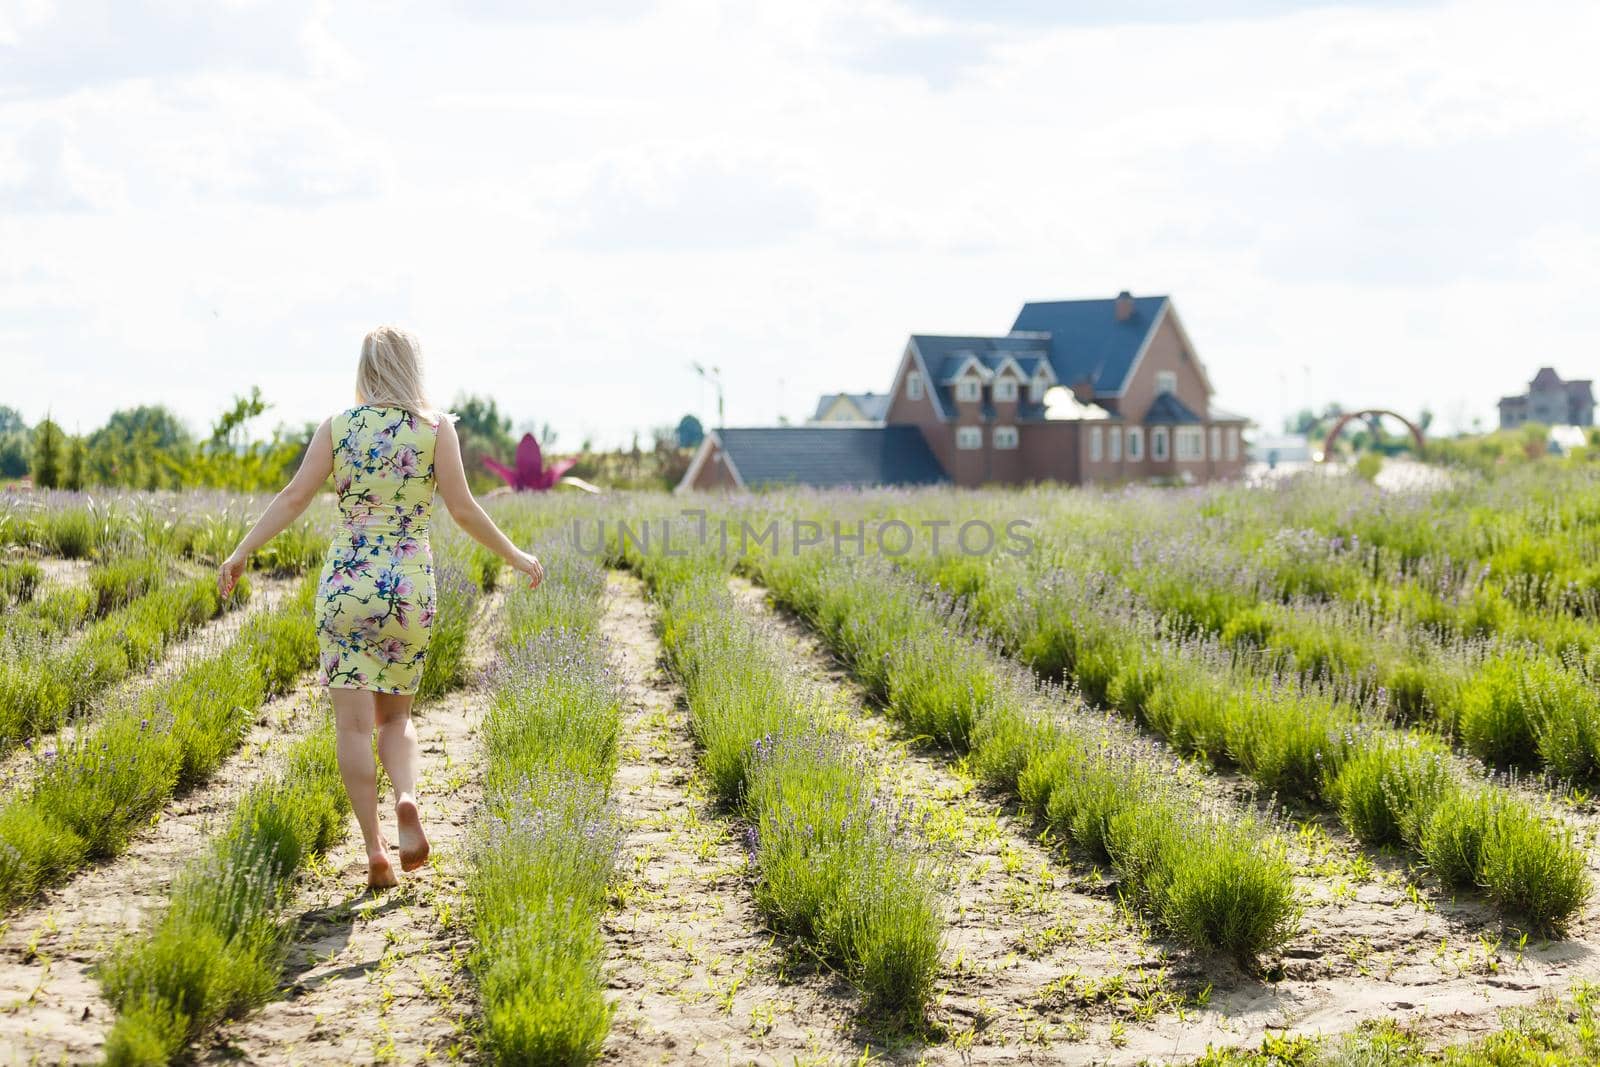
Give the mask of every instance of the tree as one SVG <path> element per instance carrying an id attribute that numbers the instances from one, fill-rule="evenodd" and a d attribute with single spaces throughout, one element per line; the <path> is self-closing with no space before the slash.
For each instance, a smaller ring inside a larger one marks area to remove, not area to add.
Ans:
<path id="1" fill-rule="evenodd" d="M 88 459 L 85 476 L 86 483 L 141 487 L 148 483 L 151 470 L 169 469 L 186 463 L 192 450 L 192 438 L 187 428 L 170 409 L 160 405 L 143 405 L 113 412 L 105 425 L 89 434 L 87 441 Z"/>
<path id="2" fill-rule="evenodd" d="M 63 480 L 63 488 L 79 492 L 85 485 L 87 457 L 87 449 L 84 438 L 80 435 L 73 437 L 67 451 L 66 465 Z"/>
<path id="3" fill-rule="evenodd" d="M 685 414 L 676 427 L 676 440 L 678 448 L 689 449 L 698 447 L 704 439 L 704 429 L 697 417 L 691 414 Z"/>
<path id="4" fill-rule="evenodd" d="M 27 427 L 21 415 L 17 410 L 5 405 L 0 405 L 0 434 L 12 434 L 26 431 Z"/>
<path id="5" fill-rule="evenodd" d="M 483 461 L 485 457 L 508 462 L 514 454 L 516 443 L 511 436 L 512 420 L 500 412 L 495 399 L 460 393 L 455 402 L 456 428 L 469 481 L 477 488 L 489 488 L 499 484 L 498 479 L 485 468 Z"/>
<path id="6" fill-rule="evenodd" d="M 61 463 L 62 431 L 48 416 L 35 427 L 33 434 L 33 451 L 32 474 L 33 484 L 39 488 L 59 488 L 61 477 Z"/>

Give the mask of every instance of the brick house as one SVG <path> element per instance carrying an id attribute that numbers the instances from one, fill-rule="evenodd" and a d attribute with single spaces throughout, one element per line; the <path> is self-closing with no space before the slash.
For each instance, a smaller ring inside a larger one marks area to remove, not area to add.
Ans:
<path id="1" fill-rule="evenodd" d="M 920 481 L 931 469 L 955 485 L 1120 482 L 1160 479 L 1203 481 L 1239 475 L 1247 459 L 1240 435 L 1246 420 L 1211 407 L 1211 385 L 1168 297 L 1135 297 L 1124 291 L 1115 298 L 1031 303 L 1023 306 L 1010 332 L 1002 336 L 911 335 L 898 362 L 880 426 L 834 429 L 818 425 L 709 432 L 679 489 L 736 488 L 778 483 L 821 485 L 907 484 L 900 472 L 914 472 Z M 800 434 L 846 434 L 830 446 L 831 462 L 822 471 L 811 461 L 819 442 Z M 842 463 L 842 449 L 860 458 Z"/>
<path id="2" fill-rule="evenodd" d="M 1527 424 L 1593 426 L 1594 422 L 1594 399 L 1591 380 L 1562 380 L 1552 367 L 1542 367 L 1529 383 L 1528 391 L 1520 395 L 1503 397 L 1498 403 L 1500 429 L 1511 429 Z"/>

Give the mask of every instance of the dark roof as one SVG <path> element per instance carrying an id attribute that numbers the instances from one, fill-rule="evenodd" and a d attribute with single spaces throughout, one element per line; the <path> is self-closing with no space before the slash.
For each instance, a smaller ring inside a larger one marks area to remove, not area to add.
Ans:
<path id="1" fill-rule="evenodd" d="M 890 399 L 888 394 L 866 393 L 835 393 L 823 394 L 819 399 L 814 418 L 820 420 L 840 396 L 844 397 L 860 410 L 867 419 L 875 421 L 882 420 L 886 415 Z"/>
<path id="2" fill-rule="evenodd" d="M 969 358 L 975 358 L 989 371 L 996 371 L 1008 357 L 1015 360 L 1025 376 L 1031 377 L 1040 360 L 1048 358 L 1050 341 L 1044 336 L 968 336 L 912 335 L 912 340 L 922 357 L 931 379 L 931 390 L 941 414 L 950 414 L 952 398 L 940 387 L 949 383 Z"/>
<path id="3" fill-rule="evenodd" d="M 1049 357 L 1058 382 L 1069 387 L 1085 380 L 1091 381 L 1097 394 L 1121 393 L 1136 356 L 1142 348 L 1168 298 L 1164 296 L 1133 297 L 1133 312 L 1127 320 L 1116 319 L 1116 298 L 1026 303 L 1013 324 L 1013 331 L 1036 331 L 1049 333 Z"/>
<path id="4" fill-rule="evenodd" d="M 719 429 L 715 432 L 727 457 L 747 487 L 778 484 L 795 484 L 822 487 L 928 484 L 946 481 L 946 476 L 916 426 L 858 427 L 805 426 Z"/>
<path id="5" fill-rule="evenodd" d="M 1554 369 L 1550 367 L 1542 367 L 1530 382 L 1530 389 L 1537 391 L 1562 387 L 1562 380 Z"/>
<path id="6" fill-rule="evenodd" d="M 1158 395 L 1145 414 L 1143 421 L 1147 424 L 1199 424 L 1202 420 L 1172 393 L 1163 393 Z"/>

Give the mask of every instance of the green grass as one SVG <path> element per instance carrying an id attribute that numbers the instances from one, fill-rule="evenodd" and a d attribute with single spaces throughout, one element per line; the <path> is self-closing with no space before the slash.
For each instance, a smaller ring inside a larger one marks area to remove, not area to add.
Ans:
<path id="1" fill-rule="evenodd" d="M 268 614 L 253 617 L 233 640 L 210 656 L 185 665 L 172 678 L 141 693 L 135 700 L 108 710 L 74 739 L 56 747 L 36 746 L 34 772 L 29 783 L 0 800 L 0 909 L 12 908 L 73 873 L 89 861 L 113 856 L 123 849 L 134 832 L 165 805 L 177 791 L 203 781 L 238 744 L 263 701 L 289 688 L 297 676 L 316 662 L 312 612 L 315 582 L 307 579 L 295 597 Z"/>
<path id="2" fill-rule="evenodd" d="M 649 582 L 659 606 L 662 638 L 670 663 L 683 684 L 702 767 L 723 802 L 748 820 L 758 903 L 775 928 L 801 940 L 848 975 L 862 992 L 866 1010 L 893 1018 L 919 1019 L 931 1000 L 943 936 L 942 887 L 946 879 L 916 827 L 908 825 L 876 784 L 877 774 L 850 742 L 827 725 L 831 711 L 806 692 L 773 636 L 762 632 L 726 592 L 724 571 L 706 562 L 640 555 L 630 560 Z"/>
<path id="3" fill-rule="evenodd" d="M 344 833 L 348 802 L 336 764 L 331 717 L 325 719 L 289 751 L 283 772 L 244 795 L 226 828 L 176 877 L 167 906 L 141 933 L 123 939 L 96 970 L 106 997 L 119 1013 L 106 1041 L 106 1063 L 115 1067 L 155 1067 L 183 1058 L 188 1045 L 229 1017 L 240 1015 L 275 995 L 281 976 L 285 945 L 294 928 L 280 915 L 292 889 L 294 875 L 307 857 L 323 851 Z"/>
<path id="4" fill-rule="evenodd" d="M 11 641 L 0 664 L 0 752 L 61 727 L 69 714 L 83 709 L 94 696 L 158 660 L 171 643 L 226 610 L 243 603 L 250 596 L 245 582 L 226 601 L 218 595 L 215 579 L 208 576 L 179 583 L 159 585 L 88 627 L 65 648 L 41 639 L 18 639 Z"/>
<path id="5" fill-rule="evenodd" d="M 489 708 L 482 722 L 485 810 L 472 827 L 467 880 L 475 945 L 470 959 L 482 1008 L 482 1047 L 500 1064 L 568 1064 L 588 1062 L 598 1055 L 612 1020 L 603 966 L 605 942 L 600 923 L 622 830 L 607 794 L 616 765 L 622 696 L 597 636 L 604 586 L 603 572 L 580 557 L 557 554 L 540 591 L 514 590 L 508 597 L 499 666 Z"/>
<path id="6" fill-rule="evenodd" d="M 904 577 L 875 564 L 776 555 L 762 558 L 754 567 L 779 601 L 809 619 L 887 712 L 913 733 L 970 758 L 974 770 L 995 787 L 1012 792 L 1040 821 L 1116 871 L 1133 901 L 1191 948 L 1230 953 L 1247 964 L 1286 941 L 1297 921 L 1291 874 L 1282 842 L 1248 818 L 1195 814 L 1199 805 L 1170 784 L 1170 770 L 1153 750 L 1082 716 L 1044 714 L 1045 700 L 993 651 L 965 634 L 965 621 Z"/>

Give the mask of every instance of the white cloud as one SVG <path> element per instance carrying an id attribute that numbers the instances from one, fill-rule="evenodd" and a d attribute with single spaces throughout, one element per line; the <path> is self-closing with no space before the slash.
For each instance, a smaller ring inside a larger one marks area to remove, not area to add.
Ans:
<path id="1" fill-rule="evenodd" d="M 497 2 L 451 6 L 109 4 L 7 8 L 0 31 L 0 360 L 49 372 L 7 375 L 7 403 L 92 426 L 116 406 L 164 400 L 199 426 L 233 394 L 259 382 L 288 420 L 316 417 L 345 401 L 355 343 L 375 321 L 402 320 L 424 336 L 439 393 L 492 390 L 519 420 L 554 421 L 565 440 L 618 439 L 710 403 L 688 361 L 723 367 L 732 423 L 804 415 L 821 390 L 883 388 L 909 331 L 1005 330 L 1023 299 L 1171 291 L 1226 406 L 1268 420 L 1310 398 L 1492 415 L 1493 400 L 1548 361 L 1570 376 L 1590 376 L 1600 225 L 1592 200 L 1600 140 L 1589 61 L 1600 42 L 1600 11 L 1577 0 L 1533 0 L 1514 12 L 1490 0 L 1326 7 L 1241 0 L 1190 18 L 1197 5 L 1080 6 L 884 1 L 617 3 L 571 17 Z"/>

